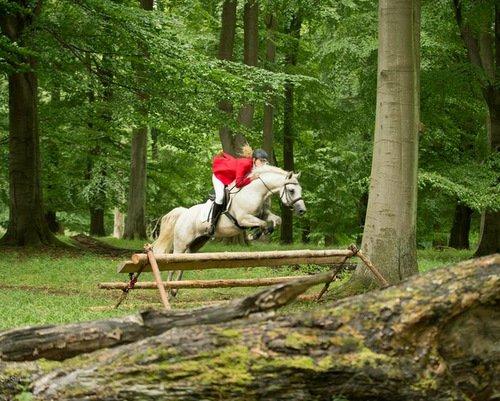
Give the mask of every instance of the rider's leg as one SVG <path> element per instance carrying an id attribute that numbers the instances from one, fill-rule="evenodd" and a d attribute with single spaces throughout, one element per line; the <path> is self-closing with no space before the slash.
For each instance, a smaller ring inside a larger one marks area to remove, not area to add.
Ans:
<path id="1" fill-rule="evenodd" d="M 211 226 L 208 233 L 209 235 L 213 235 L 215 232 L 215 228 L 219 217 L 221 213 L 223 208 L 224 194 L 225 187 L 223 183 L 213 174 L 212 180 L 215 192 L 215 199 L 212 211 L 211 220 Z"/>

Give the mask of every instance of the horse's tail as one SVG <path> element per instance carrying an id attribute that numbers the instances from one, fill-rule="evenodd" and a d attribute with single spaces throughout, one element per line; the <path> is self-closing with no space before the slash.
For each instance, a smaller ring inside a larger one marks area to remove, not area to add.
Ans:
<path id="1" fill-rule="evenodd" d="M 153 242 L 153 252 L 158 254 L 163 253 L 170 253 L 173 251 L 174 229 L 177 220 L 187 209 L 183 207 L 177 207 L 161 218 L 160 232 L 157 239 Z"/>

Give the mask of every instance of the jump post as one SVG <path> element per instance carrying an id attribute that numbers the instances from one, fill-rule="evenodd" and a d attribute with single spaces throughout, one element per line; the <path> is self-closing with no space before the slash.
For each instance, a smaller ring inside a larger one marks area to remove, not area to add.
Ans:
<path id="1" fill-rule="evenodd" d="M 146 253 L 137 253 L 132 255 L 131 260 L 122 263 L 117 269 L 117 273 L 130 273 L 130 282 L 99 283 L 99 288 L 108 290 L 121 289 L 123 293 L 115 307 L 119 306 L 131 289 L 158 289 L 165 309 L 171 309 L 166 289 L 193 288 L 216 288 L 265 286 L 286 283 L 291 280 L 304 278 L 308 276 L 293 276 L 251 279 L 190 280 L 162 282 L 160 271 L 191 270 L 201 270 L 217 268 L 266 267 L 274 267 L 298 264 L 332 265 L 334 267 L 329 275 L 325 276 L 324 281 L 325 285 L 316 298 L 319 300 L 346 261 L 355 256 L 359 257 L 374 275 L 382 287 L 390 285 L 366 256 L 354 245 L 345 250 L 296 250 L 253 252 L 220 252 L 184 254 L 164 254 L 154 255 L 149 244 L 145 246 Z M 153 272 L 156 282 L 137 282 L 138 278 L 142 272 Z"/>

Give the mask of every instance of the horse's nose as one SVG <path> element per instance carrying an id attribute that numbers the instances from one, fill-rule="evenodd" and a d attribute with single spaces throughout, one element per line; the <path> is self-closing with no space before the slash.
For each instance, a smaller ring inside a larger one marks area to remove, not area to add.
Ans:
<path id="1" fill-rule="evenodd" d="M 298 210 L 298 214 L 301 216 L 305 214 L 306 211 L 307 210 L 302 208 Z"/>

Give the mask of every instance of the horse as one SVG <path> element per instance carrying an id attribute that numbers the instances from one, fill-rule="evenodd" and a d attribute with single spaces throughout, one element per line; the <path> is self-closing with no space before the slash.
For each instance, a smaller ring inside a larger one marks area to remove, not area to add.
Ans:
<path id="1" fill-rule="evenodd" d="M 281 218 L 270 211 L 270 199 L 272 195 L 279 195 L 280 200 L 286 207 L 293 208 L 296 213 L 302 215 L 307 211 L 302 195 L 302 189 L 299 182 L 300 173 L 289 172 L 277 167 L 266 164 L 253 169 L 249 176 L 252 180 L 249 184 L 241 188 L 231 185 L 227 210 L 220 217 L 214 233 L 214 238 L 225 238 L 238 236 L 246 228 L 259 228 L 263 231 L 273 229 L 281 224 Z M 207 235 L 210 225 L 210 217 L 213 201 L 209 200 L 204 203 L 195 205 L 189 208 L 177 207 L 162 217 L 159 236 L 153 244 L 153 252 L 157 254 L 166 253 L 195 253 L 211 238 Z M 181 271 L 179 278 L 183 275 Z M 173 276 L 171 272 L 169 279 Z"/>

